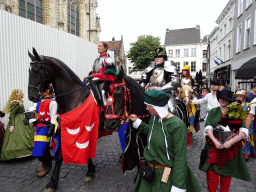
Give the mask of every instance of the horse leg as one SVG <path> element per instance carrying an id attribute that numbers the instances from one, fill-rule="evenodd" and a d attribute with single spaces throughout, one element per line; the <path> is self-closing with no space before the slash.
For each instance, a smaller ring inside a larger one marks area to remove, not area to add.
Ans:
<path id="1" fill-rule="evenodd" d="M 88 170 L 86 175 L 83 180 L 86 184 L 87 183 L 93 181 L 95 176 L 95 165 L 93 163 L 91 158 L 89 158 L 88 161 Z"/>
<path id="2" fill-rule="evenodd" d="M 57 188 L 59 177 L 60 170 L 63 160 L 61 149 L 61 144 L 60 142 L 56 153 L 56 161 L 54 169 L 50 180 L 48 184 L 47 184 L 45 189 L 44 192 L 52 192 Z"/>

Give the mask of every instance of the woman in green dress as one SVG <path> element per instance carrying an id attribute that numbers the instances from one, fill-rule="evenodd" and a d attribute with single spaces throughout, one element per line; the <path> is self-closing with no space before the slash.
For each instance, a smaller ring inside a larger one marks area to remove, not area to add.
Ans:
<path id="1" fill-rule="evenodd" d="M 145 165 L 155 172 L 155 177 L 154 184 L 148 183 L 140 173 L 138 176 L 134 187 L 134 191 L 145 192 L 199 192 L 201 189 L 194 175 L 188 165 L 186 152 L 187 148 L 187 130 L 186 126 L 179 117 L 175 116 L 168 111 L 168 102 L 171 94 L 156 90 L 144 92 L 145 102 L 150 113 L 152 115 L 149 124 L 143 122 L 134 114 L 130 115 L 130 118 L 133 123 L 133 127 L 138 129 L 142 133 L 146 134 L 148 142 L 146 147 L 144 149 Z"/>
<path id="2" fill-rule="evenodd" d="M 208 188 L 209 192 L 216 192 L 220 182 L 220 192 L 228 192 L 229 190 L 231 179 L 233 177 L 247 181 L 252 181 L 242 152 L 242 144 L 241 140 L 247 138 L 248 134 L 248 130 L 243 122 L 239 129 L 237 134 L 232 138 L 226 142 L 222 143 L 217 139 L 218 136 L 213 132 L 213 128 L 217 127 L 218 123 L 220 124 L 225 119 L 223 115 L 228 111 L 228 105 L 234 101 L 232 92 L 226 89 L 217 92 L 217 98 L 221 106 L 210 110 L 205 124 L 206 142 L 204 149 L 206 154 L 205 155 L 205 162 L 201 158 L 199 169 L 206 172 Z"/>
<path id="3" fill-rule="evenodd" d="M 5 132 L 3 141 L 2 146 L 0 160 L 3 161 L 11 159 L 18 158 L 31 155 L 32 154 L 34 139 L 34 134 L 35 130 L 31 124 L 26 125 L 23 123 L 24 115 L 24 107 L 22 99 L 24 96 L 23 90 L 21 89 L 14 89 L 11 94 L 7 103 L 4 110 L 5 113 L 9 114 L 9 121 Z"/>

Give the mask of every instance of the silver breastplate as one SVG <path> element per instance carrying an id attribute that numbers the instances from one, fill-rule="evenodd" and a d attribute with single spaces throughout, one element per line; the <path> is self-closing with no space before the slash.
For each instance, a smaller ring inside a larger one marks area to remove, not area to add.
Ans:
<path id="1" fill-rule="evenodd" d="M 150 83 L 150 85 L 154 85 L 163 86 L 165 84 L 164 75 L 164 68 L 155 68 L 153 71 L 152 76 L 151 76 L 149 81 Z"/>
<path id="2" fill-rule="evenodd" d="M 100 57 L 95 60 L 93 70 L 94 71 L 97 73 L 101 72 L 100 71 L 100 67 L 101 69 L 103 62 L 104 64 L 104 59 L 107 57 L 103 56 L 105 57 Z"/>
<path id="3" fill-rule="evenodd" d="M 181 79 L 181 84 L 184 85 L 190 85 L 191 87 L 191 79 L 188 79 L 185 78 Z"/>

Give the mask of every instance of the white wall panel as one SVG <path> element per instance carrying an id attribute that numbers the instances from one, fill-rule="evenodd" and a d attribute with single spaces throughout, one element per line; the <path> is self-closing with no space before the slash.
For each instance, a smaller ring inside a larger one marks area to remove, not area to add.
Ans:
<path id="1" fill-rule="evenodd" d="M 97 51 L 97 45 L 71 34 L 55 29 L 21 17 L 14 15 L 0 9 L 0 109 L 2 111 L 13 89 L 18 88 L 23 88 L 25 94 L 24 99 L 24 104 L 26 109 L 33 104 L 28 99 L 28 72 L 30 60 L 28 55 L 28 51 L 32 52 L 32 47 L 35 47 L 39 54 L 57 58 L 67 64 L 78 76 L 82 80 L 91 71 L 93 63 L 98 54 Z M 8 115 L 1 120 L 7 125 L 8 119 Z"/>

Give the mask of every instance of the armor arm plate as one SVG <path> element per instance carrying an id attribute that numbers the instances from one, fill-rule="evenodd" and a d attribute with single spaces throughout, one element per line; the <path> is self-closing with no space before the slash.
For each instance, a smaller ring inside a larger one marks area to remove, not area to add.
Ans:
<path id="1" fill-rule="evenodd" d="M 167 83 L 162 87 L 158 89 L 162 91 L 168 92 L 172 90 L 176 90 L 179 86 L 180 88 L 180 80 L 178 76 L 179 75 L 172 74 L 169 81 L 170 82 L 166 81 L 169 83 Z"/>
<path id="2" fill-rule="evenodd" d="M 152 76 L 153 68 L 151 67 L 147 67 L 142 74 L 141 79 L 139 83 L 144 89 L 147 85 L 149 81 L 151 74 Z"/>

